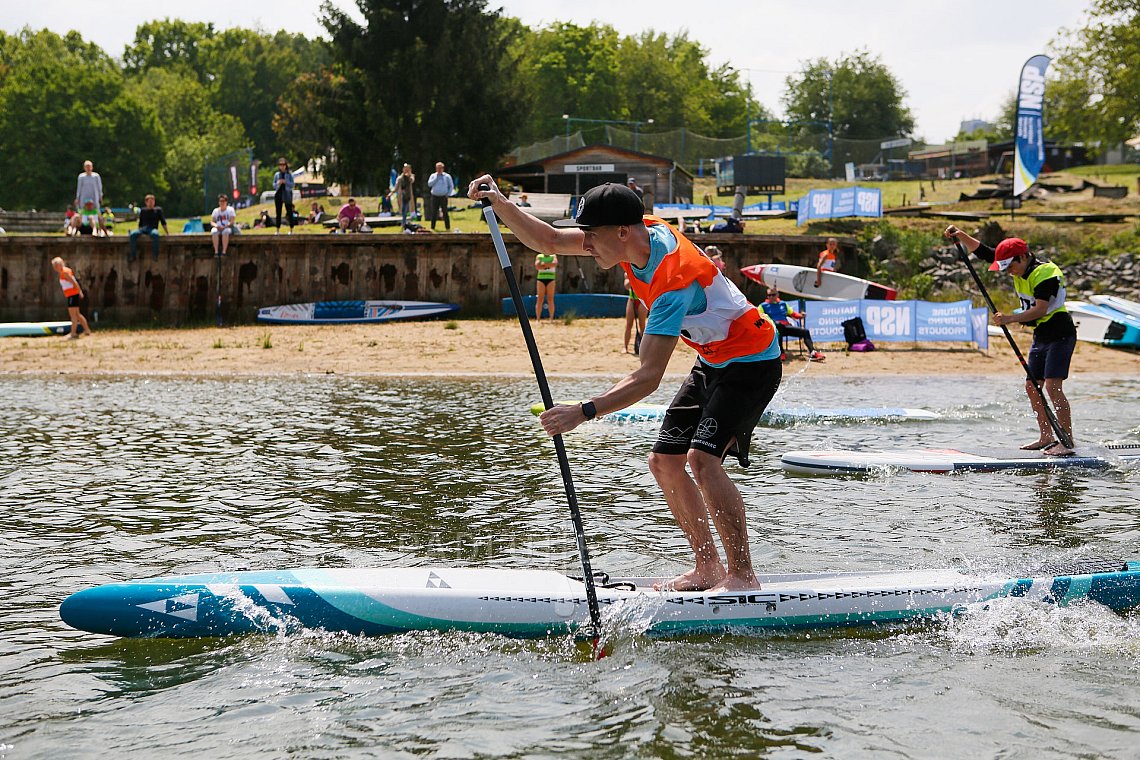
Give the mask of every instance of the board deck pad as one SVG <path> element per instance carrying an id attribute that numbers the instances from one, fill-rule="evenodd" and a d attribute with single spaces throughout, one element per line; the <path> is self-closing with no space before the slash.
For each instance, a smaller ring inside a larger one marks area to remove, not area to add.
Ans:
<path id="1" fill-rule="evenodd" d="M 789 451 L 781 457 L 781 466 L 788 472 L 805 475 L 829 475 L 862 474 L 893 469 L 940 473 L 963 471 L 1038 470 L 1066 468 L 1104 469 L 1140 463 L 1140 444 L 1116 444 L 1100 446 L 1077 446 L 1073 456 L 1064 457 L 1050 456 L 1038 451 L 1030 451 L 1014 448 L 981 447 L 909 449 L 882 451 L 843 450 Z"/>
<path id="2" fill-rule="evenodd" d="M 428 630 L 459 630 L 527 637 L 569 635 L 588 625 L 589 615 L 584 583 L 577 579 L 549 570 L 419 567 L 342 569 L 308 568 L 163 577 L 98 586 L 74 593 L 64 600 L 59 611 L 66 624 L 87 632 L 126 637 L 204 637 L 317 629 L 371 635 Z M 974 605 L 1002 598 L 1024 598 L 1033 602 L 1064 605 L 1085 598 L 1120 611 L 1140 606 L 1140 561 L 1101 560 L 1018 577 L 1000 573 L 976 574 L 949 569 L 759 574 L 761 589 L 723 592 L 655 591 L 652 585 L 661 578 L 598 578 L 597 596 L 606 618 L 628 621 L 646 635 L 664 635 L 714 631 L 742 633 L 809 628 L 859 627 L 945 619 Z"/>

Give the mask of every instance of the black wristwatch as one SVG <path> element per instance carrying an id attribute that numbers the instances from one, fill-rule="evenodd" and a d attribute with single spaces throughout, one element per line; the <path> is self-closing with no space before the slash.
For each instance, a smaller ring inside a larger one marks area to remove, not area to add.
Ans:
<path id="1" fill-rule="evenodd" d="M 581 402 L 580 407 L 586 419 L 591 420 L 595 418 L 597 414 L 596 405 L 591 401 Z"/>

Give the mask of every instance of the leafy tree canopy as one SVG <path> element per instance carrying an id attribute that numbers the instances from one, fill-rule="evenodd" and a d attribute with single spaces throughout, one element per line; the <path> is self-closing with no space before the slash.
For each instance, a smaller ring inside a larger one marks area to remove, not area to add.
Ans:
<path id="1" fill-rule="evenodd" d="M 1058 55 L 1051 66 L 1058 79 L 1046 86 L 1047 99 L 1051 88 L 1057 92 L 1050 112 L 1048 100 L 1046 107 L 1055 135 L 1113 146 L 1140 133 L 1140 44 L 1140 3 L 1135 0 L 1094 0 L 1084 26 L 1075 31 L 1064 30 L 1054 46 Z"/>
<path id="2" fill-rule="evenodd" d="M 26 29 L 4 42 L 7 71 L 0 86 L 0 154 L 6 157 L 5 182 L 0 184 L 0 206 L 62 208 L 74 198 L 76 176 L 88 158 L 105 177 L 104 189 L 109 202 L 125 203 L 148 192 L 164 189 L 161 175 L 163 134 L 154 107 L 127 92 L 121 70 L 103 51 L 72 32 L 62 37 L 46 30 L 36 32 Z"/>
<path id="3" fill-rule="evenodd" d="M 860 139 L 874 139 L 890 136 L 910 136 L 914 128 L 914 118 L 904 103 L 906 93 L 897 79 L 879 58 L 863 49 L 831 61 L 821 58 L 803 63 L 800 73 L 787 77 L 783 99 L 789 120 L 832 122 L 833 135 L 837 138 Z"/>

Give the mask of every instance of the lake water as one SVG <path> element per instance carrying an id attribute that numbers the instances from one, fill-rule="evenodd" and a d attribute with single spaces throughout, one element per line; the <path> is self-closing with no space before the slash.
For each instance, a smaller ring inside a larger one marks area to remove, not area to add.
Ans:
<path id="1" fill-rule="evenodd" d="M 553 450 L 527 409 L 538 396 L 533 379 L 348 379 L 335 377 L 226 379 L 0 377 L 0 510 L 5 528 L 0 550 L 0 758 L 153 757 L 727 757 L 1140 757 L 1140 614 L 1118 615 L 1088 604 L 1062 610 L 1025 603 L 991 605 L 941 626 L 861 633 L 829 632 L 652 640 L 618 629 L 611 656 L 597 663 L 569 639 L 517 641 L 490 636 L 426 633 L 370 638 L 323 633 L 197 641 L 120 640 L 76 632 L 59 621 L 58 604 L 68 593 L 99 583 L 165 574 L 307 566 L 471 565 L 577 571 L 577 555 Z M 1140 557 L 1140 471 L 925 475 L 906 473 L 859 479 L 792 478 L 778 468 L 779 455 L 788 448 L 1016 444 L 1033 439 L 1034 428 L 1016 378 L 934 378 L 814 379 L 809 368 L 786 377 L 777 404 L 915 406 L 942 412 L 944 420 L 901 424 L 805 424 L 757 431 L 753 468 L 730 470 L 747 500 L 755 565 L 773 571 L 939 567 L 1024 569 L 1042 561 L 1087 556 Z M 656 428 L 598 422 L 566 437 L 595 567 L 619 575 L 665 574 L 687 569 L 688 551 L 644 463 Z M 1070 381 L 1080 440 L 1140 442 L 1139 380 Z M 553 380 L 555 397 L 586 397 L 608 384 L 597 377 Z"/>

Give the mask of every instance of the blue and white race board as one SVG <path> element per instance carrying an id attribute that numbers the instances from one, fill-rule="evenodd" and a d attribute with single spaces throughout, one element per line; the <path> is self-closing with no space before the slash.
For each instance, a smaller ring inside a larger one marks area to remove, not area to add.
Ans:
<path id="1" fill-rule="evenodd" d="M 785 471 L 803 475 L 858 475 L 891 470 L 907 470 L 915 472 L 946 473 L 961 471 L 1038 470 L 1068 468 L 1104 469 L 1140 464 L 1140 443 L 1100 446 L 1078 446 L 1073 456 L 1062 457 L 1046 455 L 1039 451 L 1028 451 L 1014 448 L 906 449 L 887 451 L 835 450 L 813 451 L 789 451 L 781 457 L 781 466 Z"/>
<path id="2" fill-rule="evenodd" d="M 585 587 L 580 580 L 547 570 L 418 567 L 341 569 L 311 568 L 162 577 L 97 586 L 71 594 L 62 603 L 59 614 L 69 626 L 92 633 L 129 637 L 207 637 L 314 629 L 372 635 L 417 631 L 470 631 L 528 638 L 572 634 L 590 623 Z M 598 585 L 597 594 L 604 621 L 622 618 L 650 636 L 712 631 L 745 633 L 787 629 L 856 627 L 941 619 L 995 599 L 1020 598 L 1027 602 L 1064 605 L 1086 598 L 1118 611 L 1140 606 L 1140 562 L 1093 560 L 1073 567 L 1039 571 L 1020 576 L 998 573 L 978 575 L 952 569 L 854 572 L 826 572 L 759 575 L 761 588 L 747 591 L 699 592 L 654 591 L 653 586 L 661 578 L 614 578 Z"/>
<path id="3" fill-rule="evenodd" d="M 767 409 L 761 419 L 761 424 L 772 425 L 790 424 L 798 422 L 817 422 L 871 420 L 899 421 L 912 420 L 933 420 L 941 418 L 940 413 L 918 408 L 884 407 L 842 407 L 830 408 L 784 407 Z M 639 403 L 597 418 L 614 422 L 655 422 L 663 419 L 668 407 L 662 404 L 643 404 Z M 540 415 L 545 406 L 540 402 L 531 406 L 531 414 Z M 559 404 L 572 404 L 579 402 L 564 402 Z"/>
<path id="4" fill-rule="evenodd" d="M 331 301 L 273 306 L 260 308 L 256 319 L 262 323 L 278 324 L 363 324 L 441 316 L 458 310 L 459 306 L 455 304 L 417 301 Z"/>

